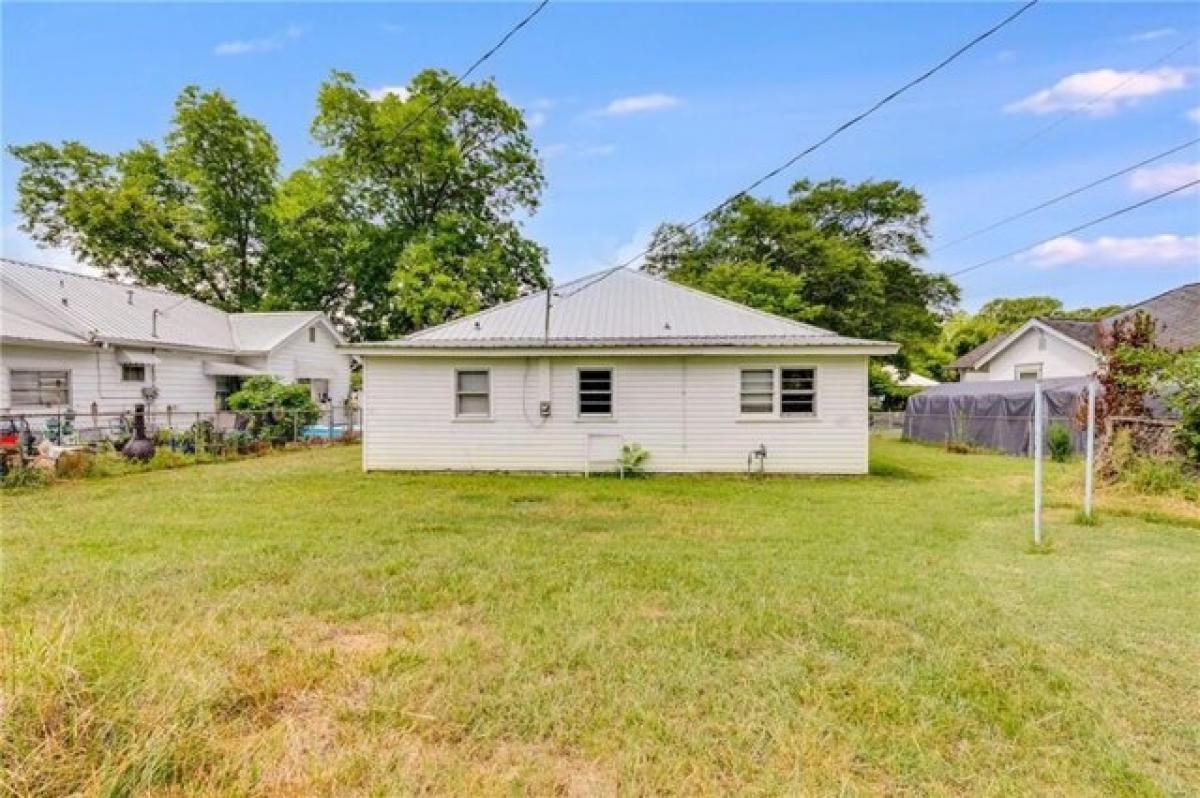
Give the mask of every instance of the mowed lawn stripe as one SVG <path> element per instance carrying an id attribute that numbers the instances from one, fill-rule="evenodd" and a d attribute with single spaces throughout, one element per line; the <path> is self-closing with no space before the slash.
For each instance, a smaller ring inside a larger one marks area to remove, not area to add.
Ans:
<path id="1" fill-rule="evenodd" d="M 1089 528 L 1069 523 L 1073 467 L 1054 466 L 1048 554 L 1029 549 L 1029 462 L 878 440 L 870 477 L 749 479 L 735 476 L 658 476 L 643 480 L 554 476 L 360 473 L 357 448 L 313 450 L 255 460 L 57 486 L 50 490 L 4 495 L 5 782 L 17 794 L 172 792 L 290 794 L 299 792 L 820 793 L 824 792 L 1184 794 L 1200 785 L 1200 597 L 1200 540 L 1196 528 L 1121 515 Z"/>

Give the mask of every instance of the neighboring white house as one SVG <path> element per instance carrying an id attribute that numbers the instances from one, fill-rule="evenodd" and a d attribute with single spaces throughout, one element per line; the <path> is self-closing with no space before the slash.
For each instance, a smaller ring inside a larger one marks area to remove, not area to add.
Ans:
<path id="1" fill-rule="evenodd" d="M 899 369 L 892 365 L 884 365 L 883 370 L 896 384 L 902 387 L 923 388 L 941 384 L 938 381 L 915 372 L 910 372 L 906 377 L 901 377 L 901 373 Z"/>
<path id="2" fill-rule="evenodd" d="M 753 452 L 764 446 L 766 472 L 865 473 L 868 465 L 868 356 L 896 353 L 896 344 L 841 337 L 829 331 L 762 312 L 630 269 L 613 269 L 544 291 L 398 340 L 344 347 L 363 360 L 363 469 L 577 471 L 611 465 L 623 443 L 637 443 L 650 452 L 649 471 L 744 471 Z"/>
<path id="3" fill-rule="evenodd" d="M 229 314 L 182 295 L 8 260 L 0 260 L 0 413 L 32 416 L 72 409 L 77 414 L 123 413 L 142 403 L 152 412 L 213 413 L 247 376 L 270 373 L 286 381 L 309 383 L 314 398 L 340 403 L 349 395 L 350 357 L 337 348 L 345 342 L 323 313 L 313 311 Z"/>
<path id="4" fill-rule="evenodd" d="M 1193 283 L 1171 290 L 1094 322 L 1054 318 L 1034 318 L 1012 332 L 994 338 L 957 359 L 949 365 L 960 372 L 962 381 L 1000 381 L 1087 376 L 1095 372 L 1099 364 L 1099 337 L 1117 319 L 1142 311 L 1151 316 L 1156 322 L 1158 344 L 1176 350 L 1200 346 L 1200 283 Z"/>

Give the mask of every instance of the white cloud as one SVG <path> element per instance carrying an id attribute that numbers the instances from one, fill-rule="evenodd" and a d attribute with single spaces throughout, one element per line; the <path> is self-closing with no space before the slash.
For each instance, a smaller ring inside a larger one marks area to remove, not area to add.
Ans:
<path id="1" fill-rule="evenodd" d="M 527 114 L 525 120 L 529 129 L 536 129 L 544 125 L 547 120 L 547 116 L 545 112 L 541 111 L 532 111 Z"/>
<path id="2" fill-rule="evenodd" d="M 273 51 L 283 48 L 290 42 L 300 38 L 305 33 L 299 25 L 291 25 L 286 28 L 269 36 L 262 38 L 226 41 L 215 46 L 214 53 L 219 56 L 240 55 Z"/>
<path id="3" fill-rule="evenodd" d="M 596 115 L 607 116 L 620 116 L 636 113 L 662 111 L 679 106 L 682 102 L 679 98 L 672 95 L 661 93 L 651 93 L 614 99 L 603 108 L 595 112 Z"/>
<path id="4" fill-rule="evenodd" d="M 1143 72 L 1103 69 L 1069 75 L 1051 86 L 1005 107 L 1005 112 L 1043 114 L 1067 110 L 1085 110 L 1092 115 L 1105 115 L 1136 104 L 1144 98 L 1187 88 L 1198 70 L 1192 68 L 1162 67 L 1155 70 Z"/>
<path id="5" fill-rule="evenodd" d="M 1193 122 L 1200 124 L 1200 106 L 1198 106 L 1193 108 L 1186 112 L 1186 117 Z"/>
<path id="6" fill-rule="evenodd" d="M 1021 256 L 1021 260 L 1033 263 L 1038 266 L 1049 267 L 1085 261 L 1090 265 L 1158 265 L 1193 262 L 1200 265 L 1200 236 L 1179 236 L 1172 233 L 1145 237 L 1102 237 L 1091 241 L 1070 237 L 1060 237 L 1040 245 Z"/>
<path id="7" fill-rule="evenodd" d="M 1200 180 L 1200 162 L 1192 163 L 1165 163 L 1158 166 L 1139 168 L 1131 174 L 1128 181 L 1129 187 L 1135 191 L 1151 193 L 1166 191 L 1195 180 Z M 1200 187 L 1194 187 L 1180 194 L 1195 193 Z"/>
<path id="8" fill-rule="evenodd" d="M 410 94 L 409 90 L 403 86 L 384 86 L 367 90 L 368 95 L 371 100 L 377 102 L 390 95 L 398 98 L 402 101 L 408 100 Z"/>
<path id="9" fill-rule="evenodd" d="M 1140 32 L 1129 37 L 1129 41 L 1134 42 L 1143 42 L 1152 41 L 1174 35 L 1177 31 L 1173 28 L 1168 27 Z"/>
<path id="10" fill-rule="evenodd" d="M 544 159 L 548 160 L 566 157 L 585 159 L 590 158 L 607 157 L 615 152 L 615 146 L 608 144 L 589 145 L 581 144 L 554 143 L 541 148 L 540 152 Z"/>

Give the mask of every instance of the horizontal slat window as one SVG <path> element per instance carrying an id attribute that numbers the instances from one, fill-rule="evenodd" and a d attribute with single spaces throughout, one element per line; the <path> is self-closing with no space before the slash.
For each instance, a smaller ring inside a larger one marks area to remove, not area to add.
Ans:
<path id="1" fill-rule="evenodd" d="M 15 406 L 65 406 L 70 404 L 69 372 L 64 370 L 49 371 L 13 370 L 10 374 L 10 403 Z"/>
<path id="2" fill-rule="evenodd" d="M 486 370 L 464 370 L 456 372 L 456 416 L 485 417 L 490 415 L 490 373 Z"/>
<path id="3" fill-rule="evenodd" d="M 590 416 L 612 416 L 612 371 L 608 369 L 587 369 L 578 371 L 578 380 L 579 414 Z"/>
<path id="4" fill-rule="evenodd" d="M 774 369 L 743 369 L 741 373 L 740 396 L 740 411 L 745 414 L 769 414 L 773 412 L 774 385 Z"/>
<path id="5" fill-rule="evenodd" d="M 785 416 L 804 415 L 813 415 L 816 410 L 816 370 L 812 368 L 801 368 L 793 369 L 783 368 L 781 372 L 781 386 L 780 399 L 781 414 Z"/>

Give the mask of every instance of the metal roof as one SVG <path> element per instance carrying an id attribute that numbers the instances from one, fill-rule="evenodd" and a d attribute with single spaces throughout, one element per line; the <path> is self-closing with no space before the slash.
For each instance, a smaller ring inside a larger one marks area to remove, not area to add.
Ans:
<path id="1" fill-rule="evenodd" d="M 776 316 L 632 269 L 615 268 L 554 287 L 550 297 L 547 329 L 547 298 L 545 290 L 393 341 L 355 345 L 356 349 L 382 348 L 420 349 L 572 348 L 678 346 L 894 346 L 885 342 L 845 338 L 822 328 Z"/>
<path id="2" fill-rule="evenodd" d="M 104 341 L 231 352 L 265 352 L 313 319 L 324 316 L 317 311 L 268 313 L 230 314 L 177 293 L 0 258 L 0 305 L 4 310 L 4 337 L 64 343 L 62 328 L 75 331 L 79 342 Z M 32 323 L 30 308 L 39 310 L 40 325 L 50 329 L 40 330 Z"/>

